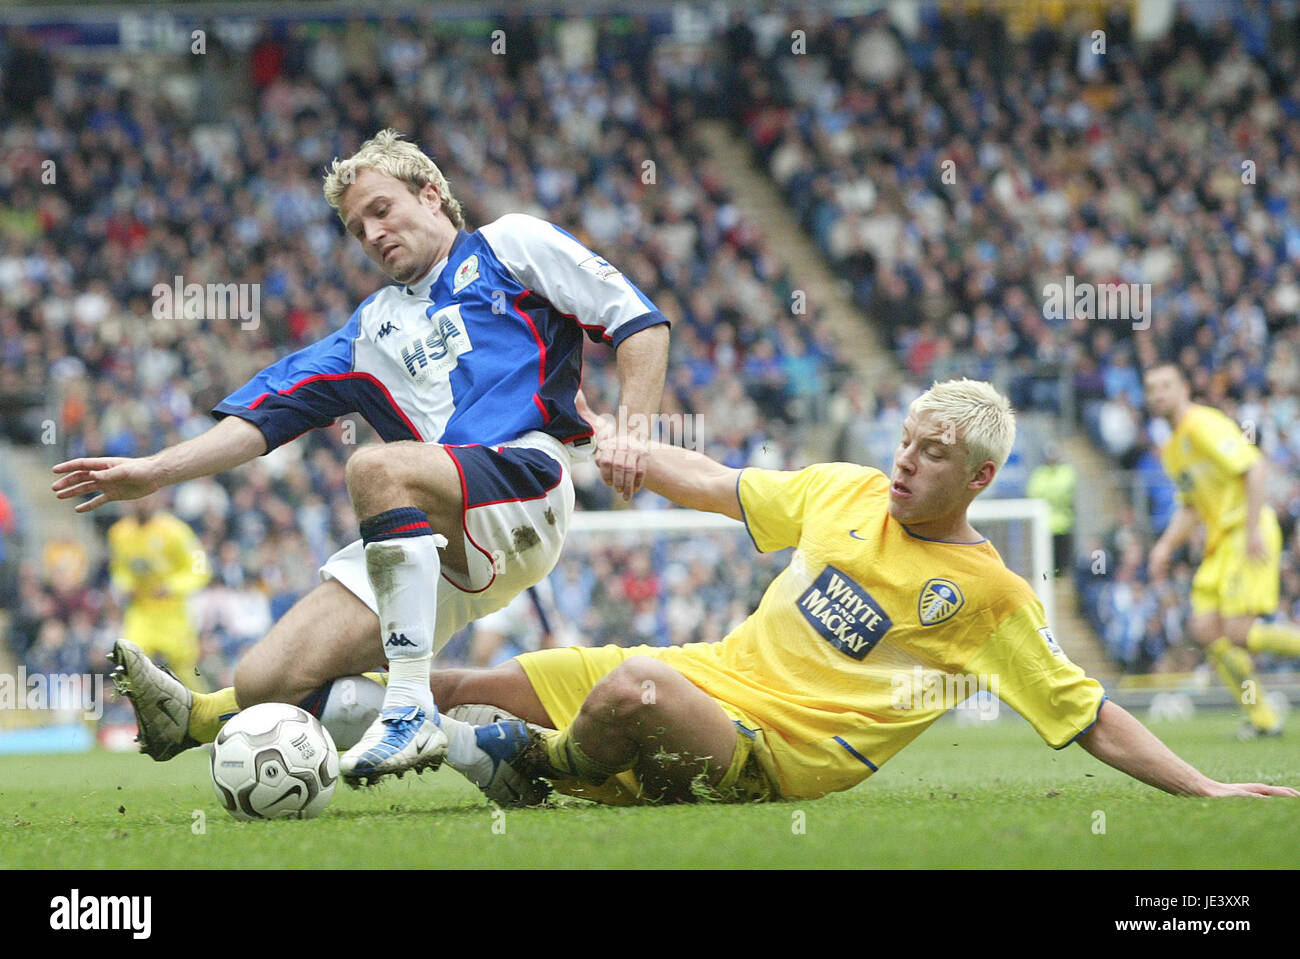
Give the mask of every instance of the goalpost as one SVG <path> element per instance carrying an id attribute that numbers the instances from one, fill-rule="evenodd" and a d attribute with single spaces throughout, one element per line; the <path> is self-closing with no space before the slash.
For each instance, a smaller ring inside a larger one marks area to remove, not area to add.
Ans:
<path id="1" fill-rule="evenodd" d="M 991 541 L 1009 568 L 1027 580 L 1042 603 L 1049 623 L 1055 626 L 1054 571 L 1048 504 L 1041 499 L 1016 498 L 973 501 L 968 514 L 971 524 Z M 682 539 L 703 533 L 727 531 L 742 539 L 750 554 L 754 551 L 742 524 L 723 515 L 675 508 L 657 510 L 580 511 L 573 514 L 570 529 L 573 546 L 590 537 L 590 543 L 607 542 L 624 548 L 662 539 Z"/>

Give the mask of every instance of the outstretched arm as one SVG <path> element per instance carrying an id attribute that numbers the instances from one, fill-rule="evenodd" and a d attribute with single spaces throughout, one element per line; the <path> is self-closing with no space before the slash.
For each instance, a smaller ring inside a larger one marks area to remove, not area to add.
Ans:
<path id="1" fill-rule="evenodd" d="M 615 490 L 627 501 L 642 485 L 648 464 L 646 445 L 650 438 L 650 425 L 661 404 L 668 358 L 669 327 L 661 324 L 639 331 L 626 338 L 617 348 L 616 361 L 620 384 L 620 405 L 624 412 L 623 421 L 627 423 L 629 434 L 611 454 L 612 471 L 610 481 Z"/>
<path id="2" fill-rule="evenodd" d="M 724 466 L 701 453 L 671 446 L 654 443 L 651 448 L 644 486 L 681 506 L 696 510 L 719 513 L 741 521 L 742 516 L 737 487 L 740 470 Z"/>
<path id="3" fill-rule="evenodd" d="M 1268 497 L 1268 462 L 1262 455 L 1245 474 L 1244 480 L 1247 508 L 1246 528 L 1247 534 L 1247 554 L 1251 560 L 1262 561 L 1267 554 L 1260 528 L 1260 515 Z"/>
<path id="4" fill-rule="evenodd" d="M 1176 795 L 1215 797 L 1238 796 L 1300 796 L 1294 788 L 1254 783 L 1221 783 L 1208 778 L 1176 755 L 1138 720 L 1120 706 L 1108 700 L 1103 703 L 1095 726 L 1077 740 L 1082 747 L 1099 760 L 1143 782 Z"/>
<path id="5" fill-rule="evenodd" d="M 1194 508 L 1185 504 L 1180 506 L 1171 519 L 1165 531 L 1151 549 L 1148 559 L 1148 570 L 1152 579 L 1161 580 L 1165 577 L 1172 554 L 1193 532 L 1199 521 Z"/>
<path id="6" fill-rule="evenodd" d="M 683 507 L 722 514 L 738 520 L 743 518 L 737 488 L 740 470 L 727 467 L 700 453 L 655 442 L 650 444 L 644 481 L 646 487 Z M 596 462 L 606 483 L 611 484 L 616 455 L 627 442 L 617 435 L 612 416 L 596 416 L 580 391 L 577 397 L 577 411 L 593 426 L 597 450 Z"/>
<path id="7" fill-rule="evenodd" d="M 96 497 L 75 507 L 76 512 L 89 512 L 112 501 L 142 498 L 165 486 L 224 471 L 254 459 L 267 451 L 266 438 L 258 427 L 236 416 L 227 416 L 203 434 L 143 458 L 103 457 L 80 458 L 55 465 L 53 471 L 62 476 L 51 485 L 59 499 L 68 499 L 98 492 Z"/>

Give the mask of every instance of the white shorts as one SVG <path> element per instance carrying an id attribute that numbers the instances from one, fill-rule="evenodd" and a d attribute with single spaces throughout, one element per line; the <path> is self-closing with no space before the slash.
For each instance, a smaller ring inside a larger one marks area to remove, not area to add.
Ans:
<path id="1" fill-rule="evenodd" d="M 480 617 L 506 606 L 514 597 L 549 574 L 558 561 L 574 506 L 569 450 L 555 438 L 539 432 L 531 432 L 517 440 L 493 448 L 480 445 L 445 446 L 460 472 L 464 508 L 462 517 L 469 576 L 464 580 L 444 568 L 438 582 L 438 610 L 433 645 L 435 656 L 456 632 Z M 377 613 L 377 606 L 366 568 L 363 543 L 359 539 L 335 553 L 320 569 L 321 578 L 337 580 Z M 445 539 L 437 535 L 440 547 L 446 545 Z"/>

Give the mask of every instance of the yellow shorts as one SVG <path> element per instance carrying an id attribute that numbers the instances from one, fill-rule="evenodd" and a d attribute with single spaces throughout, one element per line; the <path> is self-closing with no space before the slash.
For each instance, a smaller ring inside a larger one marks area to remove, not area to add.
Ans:
<path id="1" fill-rule="evenodd" d="M 124 615 L 122 633 L 124 637 L 137 645 L 150 657 L 164 656 L 175 671 L 192 666 L 199 660 L 199 638 L 194 625 L 185 612 L 178 614 L 168 611 L 160 611 L 153 607 L 137 603 L 128 604 Z"/>
<path id="2" fill-rule="evenodd" d="M 566 647 L 521 654 L 516 660 L 524 670 L 536 694 L 557 728 L 564 729 L 571 725 L 590 691 L 602 678 L 631 656 L 643 655 L 661 658 L 658 646 L 623 647 L 608 645 L 601 647 Z M 767 770 L 773 767 L 764 731 L 739 709 L 714 697 L 715 701 L 737 728 L 736 746 L 727 770 L 719 784 L 698 798 L 723 802 L 760 802 L 779 798 L 779 792 Z M 575 781 L 556 781 L 557 791 L 608 804 L 627 805 L 649 803 L 634 772 L 627 770 L 597 787 Z"/>
<path id="3" fill-rule="evenodd" d="M 1245 526 L 1241 526 L 1227 533 L 1209 554 L 1205 556 L 1193 579 L 1191 594 L 1192 611 L 1197 615 L 1217 612 L 1223 617 L 1258 616 L 1275 612 L 1279 602 L 1280 563 L 1282 535 L 1276 519 L 1261 519 L 1266 554 L 1263 559 L 1252 561 L 1247 556 Z"/>

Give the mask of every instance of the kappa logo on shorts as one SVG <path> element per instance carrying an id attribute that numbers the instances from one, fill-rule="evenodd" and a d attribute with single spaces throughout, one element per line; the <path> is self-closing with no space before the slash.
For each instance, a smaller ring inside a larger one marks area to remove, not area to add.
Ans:
<path id="1" fill-rule="evenodd" d="M 862 660 L 892 626 L 892 621 L 870 595 L 841 571 L 828 565 L 798 600 L 799 610 L 812 627 L 832 646 L 855 660 Z"/>
<path id="2" fill-rule="evenodd" d="M 964 596 L 958 586 L 950 580 L 939 578 L 932 578 L 923 585 L 918 600 L 918 614 L 921 625 L 926 626 L 936 625 L 950 619 L 964 604 Z"/>

